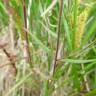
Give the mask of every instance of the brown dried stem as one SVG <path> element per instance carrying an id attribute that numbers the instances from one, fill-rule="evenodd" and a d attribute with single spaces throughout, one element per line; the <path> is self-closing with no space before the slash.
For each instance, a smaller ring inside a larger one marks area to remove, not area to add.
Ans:
<path id="1" fill-rule="evenodd" d="M 25 49 L 26 47 L 27 56 L 25 57 L 28 57 L 28 62 L 27 60 L 25 61 L 31 64 L 31 58 L 29 45 L 28 34 L 27 30 L 26 32 L 27 28 L 27 18 L 26 7 L 25 0 L 22 1 L 23 6 L 23 10 L 24 18 L 24 26 L 26 30 L 24 32 L 24 39 L 26 44 Z"/>
<path id="2" fill-rule="evenodd" d="M 14 55 L 9 54 L 11 53 L 6 52 L 8 51 L 4 48 L 2 49 L 5 54 L 9 60 L 13 69 L 14 69 L 14 73 L 16 76 L 17 70 L 14 58 L 16 58 L 16 56 Z"/>

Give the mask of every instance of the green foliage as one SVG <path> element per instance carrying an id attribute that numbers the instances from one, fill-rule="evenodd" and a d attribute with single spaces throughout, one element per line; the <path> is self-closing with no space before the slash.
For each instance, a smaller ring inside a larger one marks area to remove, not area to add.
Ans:
<path id="1" fill-rule="evenodd" d="M 7 25 L 8 23 L 8 16 L 6 8 L 3 4 L 4 3 L 0 2 L 0 24 L 2 21 L 2 24 Z"/>
<path id="2" fill-rule="evenodd" d="M 29 95 L 31 96 L 79 96 L 81 93 L 81 91 L 89 91 L 83 96 L 95 96 L 96 94 L 96 58 L 96 50 L 95 46 L 96 40 L 95 35 L 96 37 L 96 7 L 95 0 L 81 0 L 81 3 L 78 3 L 78 0 L 63 0 L 63 10 L 61 24 L 60 40 L 59 47 L 58 55 L 56 60 L 57 64 L 56 63 L 56 68 L 53 75 L 53 64 L 55 56 L 56 50 L 56 45 L 58 37 L 57 31 L 58 21 L 58 16 L 60 5 L 60 1 L 58 0 L 57 1 L 55 5 L 43 16 L 42 15 L 52 4 L 52 0 L 34 0 L 30 3 L 29 4 L 30 0 L 25 0 L 27 15 L 26 17 L 28 25 L 28 29 L 24 28 L 24 13 L 22 1 L 18 0 L 9 0 L 9 7 L 14 11 L 12 14 L 12 20 L 14 21 L 15 25 L 15 31 L 12 32 L 17 34 L 19 39 L 23 42 L 24 35 L 23 32 L 28 32 L 28 43 L 30 47 L 30 51 L 32 62 L 33 68 L 31 68 L 28 64 L 30 63 L 25 63 L 24 61 L 25 59 L 22 54 L 24 53 L 23 47 L 22 43 L 16 45 L 19 47 L 15 49 L 18 53 L 17 57 L 24 58 L 24 60 L 20 59 L 19 60 L 16 64 L 17 70 L 17 75 L 14 79 L 15 83 L 8 91 L 5 96 L 7 96 L 12 93 L 16 93 L 15 94 L 14 96 L 23 96 L 24 92 L 26 93 L 27 92 L 33 95 Z M 8 26 L 10 23 L 6 5 L 4 4 L 3 0 L 0 0 L 0 24 L 6 26 Z M 90 8 L 90 12 L 88 13 L 88 17 L 86 17 L 86 21 L 82 23 L 80 23 L 78 19 L 82 22 L 82 18 L 79 18 L 80 14 L 84 12 L 87 7 Z M 80 38 L 79 38 L 75 36 L 80 35 L 81 29 L 83 33 Z M 79 39 L 80 43 L 78 43 L 79 47 L 75 44 L 76 40 L 77 40 Z M 85 25 L 80 25 L 80 24 L 84 24 Z M 28 94 L 25 96 L 29 96 Z"/>

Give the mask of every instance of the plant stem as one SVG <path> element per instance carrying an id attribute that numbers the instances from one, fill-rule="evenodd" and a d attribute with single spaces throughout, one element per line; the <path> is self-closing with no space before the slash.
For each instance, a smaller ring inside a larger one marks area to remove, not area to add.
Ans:
<path id="1" fill-rule="evenodd" d="M 17 69 L 14 61 L 14 57 L 11 56 L 10 53 L 8 53 L 6 49 L 3 48 L 3 51 L 8 58 L 11 63 L 11 64 L 14 69 L 14 73 L 16 76 L 17 73 Z"/>
<path id="2" fill-rule="evenodd" d="M 61 29 L 60 31 L 61 27 L 61 20 L 63 8 L 63 0 L 60 0 L 59 11 L 58 21 L 57 32 L 58 32 L 57 35 L 58 33 L 57 42 L 56 50 L 55 57 L 53 65 L 53 75 L 54 75 L 57 61 L 58 54 L 59 46 L 60 39 L 60 35 L 61 31 L 60 33 Z"/>
<path id="3" fill-rule="evenodd" d="M 24 37 L 25 41 L 24 39 L 25 43 L 26 53 L 27 56 L 25 57 L 28 57 L 28 62 L 27 60 L 25 61 L 31 64 L 31 58 L 29 45 L 28 34 L 28 32 L 26 31 L 24 31 Z M 23 8 L 24 20 L 24 26 L 27 31 L 27 26 L 28 28 L 27 23 L 27 18 L 26 7 L 25 0 L 23 0 Z"/>

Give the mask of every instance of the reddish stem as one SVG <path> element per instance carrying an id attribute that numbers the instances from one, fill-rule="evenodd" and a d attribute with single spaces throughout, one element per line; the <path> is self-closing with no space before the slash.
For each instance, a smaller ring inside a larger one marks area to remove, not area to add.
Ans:
<path id="1" fill-rule="evenodd" d="M 26 46 L 26 50 L 28 57 L 27 55 L 28 58 L 28 62 L 27 60 L 25 61 L 31 64 L 31 58 L 29 45 L 28 34 L 27 30 L 26 32 L 27 28 L 27 20 L 26 7 L 25 0 L 23 0 L 22 5 L 23 3 L 23 8 L 24 20 L 24 26 L 26 30 L 24 32 L 24 37 L 26 44 L 25 48 Z"/>
<path id="2" fill-rule="evenodd" d="M 61 20 L 63 7 L 63 0 L 60 0 L 60 4 L 59 7 L 60 5 L 59 10 L 58 23 L 57 31 L 58 33 L 57 41 L 56 52 L 54 61 L 53 66 L 53 75 L 54 75 L 56 67 L 57 61 L 58 52 L 60 39 L 60 33 L 61 29 L 60 31 L 61 27 Z"/>

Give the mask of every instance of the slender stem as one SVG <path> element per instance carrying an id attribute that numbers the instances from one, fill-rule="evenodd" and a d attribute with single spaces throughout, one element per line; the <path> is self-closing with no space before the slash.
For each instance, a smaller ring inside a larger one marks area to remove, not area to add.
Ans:
<path id="1" fill-rule="evenodd" d="M 25 61 L 31 64 L 31 58 L 29 45 L 28 34 L 28 32 L 26 31 L 24 31 L 24 37 L 26 45 L 25 47 L 26 49 L 28 60 L 29 61 Z M 25 0 L 23 0 L 23 8 L 24 20 L 24 26 L 27 31 L 27 26 L 28 28 L 27 23 L 27 18 L 26 7 Z"/>
<path id="2" fill-rule="evenodd" d="M 85 83 L 86 81 L 85 86 L 87 91 L 88 91 L 89 93 L 90 89 L 89 85 L 87 81 L 89 81 L 87 79 L 87 75 L 85 74 L 83 77 Z M 84 64 L 81 64 L 82 71 L 83 70 L 85 70 L 85 68 Z"/>
<path id="3" fill-rule="evenodd" d="M 6 49 L 3 48 L 3 51 L 8 58 L 11 63 L 12 67 L 13 67 L 15 72 L 14 72 L 16 76 L 17 71 L 16 64 L 15 66 L 14 58 L 9 54 L 11 53 L 8 53 Z"/>
<path id="4" fill-rule="evenodd" d="M 60 0 L 59 11 L 58 21 L 57 32 L 58 32 L 57 43 L 56 50 L 55 57 L 53 65 L 53 76 L 55 71 L 57 60 L 58 52 L 60 39 L 60 33 L 61 29 L 60 31 L 61 27 L 61 20 L 63 7 L 63 0 Z"/>

